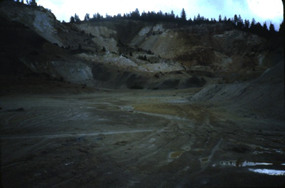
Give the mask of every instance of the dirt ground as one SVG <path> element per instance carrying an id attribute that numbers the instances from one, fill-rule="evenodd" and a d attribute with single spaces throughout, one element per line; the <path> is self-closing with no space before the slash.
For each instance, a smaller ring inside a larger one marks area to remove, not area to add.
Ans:
<path id="1" fill-rule="evenodd" d="M 89 90 L 85 93 L 83 88 L 73 91 L 22 93 L 4 92 L 0 97 L 1 179 L 3 187 L 258 187 L 285 186 L 285 129 L 283 120 L 269 119 L 260 119 L 254 112 L 246 113 L 242 110 L 232 110 L 230 106 L 222 106 L 203 103 L 192 102 L 188 100 L 198 89 L 152 91 L 148 90 Z"/>

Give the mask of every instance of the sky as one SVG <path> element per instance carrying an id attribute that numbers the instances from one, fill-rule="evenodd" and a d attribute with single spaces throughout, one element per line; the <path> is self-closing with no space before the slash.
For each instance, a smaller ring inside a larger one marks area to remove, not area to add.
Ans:
<path id="1" fill-rule="evenodd" d="M 199 14 L 207 18 L 214 18 L 218 20 L 219 15 L 232 19 L 235 14 L 240 15 L 244 19 L 252 20 L 252 18 L 263 24 L 266 21 L 268 25 L 271 21 L 275 25 L 275 29 L 279 30 L 279 26 L 283 19 L 283 7 L 282 0 L 99 0 L 37 0 L 37 3 L 49 9 L 54 13 L 58 20 L 62 21 L 63 20 L 68 22 L 75 13 L 79 15 L 80 19 L 84 19 L 85 14 L 89 13 L 91 18 L 94 13 L 99 13 L 104 16 L 107 14 L 112 16 L 121 13 L 121 14 L 133 12 L 137 7 L 141 13 L 144 12 L 153 11 L 157 12 L 160 11 L 169 13 L 173 10 L 175 14 L 180 16 L 182 8 L 185 9 L 187 18 L 193 18 Z"/>

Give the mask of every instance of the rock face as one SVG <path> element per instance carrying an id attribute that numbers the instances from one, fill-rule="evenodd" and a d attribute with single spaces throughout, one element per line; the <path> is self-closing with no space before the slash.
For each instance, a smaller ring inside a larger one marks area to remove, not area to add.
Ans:
<path id="1" fill-rule="evenodd" d="M 87 23 L 82 23 L 84 24 L 77 25 L 78 29 L 79 29 L 91 35 L 92 37 L 92 41 L 100 48 L 98 49 L 103 49 L 103 48 L 108 51 L 115 53 L 118 53 L 118 47 L 117 41 L 114 37 L 117 33 L 116 31 L 104 26 L 93 26 Z"/>
<path id="2" fill-rule="evenodd" d="M 0 9 L 2 14 L 3 14 L 9 18 L 9 20 L 22 23 L 24 25 L 35 31 L 41 36 L 47 40 L 52 43 L 56 43 L 62 46 L 63 44 L 58 35 L 57 36 L 56 24 L 59 24 L 56 20 L 55 16 L 49 11 L 45 9 L 41 8 L 36 8 L 19 4 L 12 4 L 9 2 L 4 2 L 5 4 Z"/>
<path id="3" fill-rule="evenodd" d="M 6 46 L 1 55 L 4 62 L 1 66 L 6 69 L 2 72 L 11 72 L 13 63 L 25 67 L 25 71 L 40 74 L 46 74 L 50 77 L 68 82 L 91 86 L 112 88 L 161 89 L 195 87 L 200 87 L 206 84 L 215 83 L 230 83 L 236 81 L 245 81 L 258 77 L 267 69 L 283 59 L 283 52 L 279 45 L 271 46 L 268 40 L 255 35 L 234 29 L 233 26 L 223 23 L 183 26 L 172 23 L 151 23 L 133 20 L 84 22 L 69 24 L 59 22 L 52 13 L 42 7 L 30 6 L 4 1 L 0 7 L 1 29 L 1 36 L 8 36 L 2 40 Z"/>
<path id="4" fill-rule="evenodd" d="M 173 59 L 183 64 L 186 68 L 191 70 L 196 69 L 196 65 L 204 68 L 205 72 L 209 66 L 213 70 L 220 70 L 229 72 L 230 69 L 234 72 L 241 68 L 237 66 L 234 70 L 232 64 L 239 64 L 243 62 L 247 63 L 243 68 L 252 66 L 255 67 L 255 65 L 246 65 L 251 63 L 247 62 L 252 60 L 251 64 L 256 64 L 258 56 L 264 56 L 265 50 L 265 40 L 255 35 L 236 30 L 224 24 L 219 23 L 214 25 L 203 25 L 180 28 L 173 28 L 167 29 L 170 27 L 165 26 L 165 28 L 161 25 L 156 25 L 151 28 L 147 27 L 142 28 L 138 35 L 134 37 L 130 45 L 137 46 L 146 50 L 150 50 L 164 58 L 169 59 Z M 258 64 L 263 64 L 262 59 Z M 158 30 L 154 28 L 160 28 Z M 236 60 L 238 56 L 240 58 Z"/>

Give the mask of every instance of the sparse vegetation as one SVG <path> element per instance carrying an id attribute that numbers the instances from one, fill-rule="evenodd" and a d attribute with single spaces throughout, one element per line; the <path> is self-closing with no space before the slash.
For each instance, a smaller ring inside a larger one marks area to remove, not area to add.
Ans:
<path id="1" fill-rule="evenodd" d="M 186 14 L 184 9 L 183 7 L 181 14 L 181 19 L 184 23 L 186 20 Z"/>

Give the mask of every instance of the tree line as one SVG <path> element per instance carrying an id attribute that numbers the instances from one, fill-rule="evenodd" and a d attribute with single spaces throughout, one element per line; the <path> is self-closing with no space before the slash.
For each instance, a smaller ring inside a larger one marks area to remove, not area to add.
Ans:
<path id="1" fill-rule="evenodd" d="M 251 32 L 258 35 L 267 36 L 274 35 L 278 33 L 275 29 L 274 24 L 270 23 L 268 28 L 266 22 L 262 24 L 258 22 L 253 18 L 251 21 L 246 19 L 242 19 L 241 15 L 236 15 L 232 18 L 222 17 L 220 14 L 218 20 L 214 18 L 209 19 L 204 17 L 199 14 L 192 19 L 186 19 L 186 13 L 183 7 L 180 16 L 175 15 L 173 11 L 170 13 L 163 13 L 162 11 L 156 12 L 153 11 L 149 12 L 142 12 L 141 15 L 138 9 L 134 11 L 127 14 L 118 14 L 114 16 L 107 15 L 104 17 L 98 13 L 92 15 L 92 17 L 87 13 L 84 18 L 83 22 L 94 22 L 104 20 L 125 20 L 123 19 L 131 20 L 135 20 L 151 22 L 175 22 L 184 25 L 206 24 L 221 23 L 225 23 L 233 25 L 236 28 L 245 31 Z M 76 14 L 70 18 L 70 23 L 82 22 L 77 14 Z M 282 22 L 280 26 L 279 33 L 284 33 L 284 23 Z"/>
<path id="2" fill-rule="evenodd" d="M 17 3 L 25 4 L 24 3 L 26 2 L 27 5 L 36 6 L 37 6 L 36 0 L 9 0 Z"/>
<path id="3" fill-rule="evenodd" d="M 98 13 L 92 15 L 92 18 L 88 12 L 85 16 L 83 21 L 88 22 L 94 22 L 104 20 L 125 20 L 123 19 L 132 20 L 137 20 L 149 22 L 171 22 L 178 23 L 184 25 L 207 24 L 219 23 L 223 23 L 230 24 L 236 28 L 241 30 L 251 32 L 263 36 L 270 36 L 279 34 L 283 36 L 284 30 L 284 20 L 280 25 L 279 32 L 276 31 L 274 26 L 271 22 L 268 28 L 266 21 L 262 24 L 258 22 L 253 18 L 251 21 L 246 19 L 242 19 L 240 15 L 236 15 L 232 18 L 222 17 L 220 14 L 218 20 L 214 18 L 209 19 L 204 17 L 199 14 L 192 19 L 191 18 L 187 20 L 186 15 L 184 7 L 181 12 L 180 16 L 175 15 L 173 11 L 170 13 L 163 13 L 162 11 L 156 12 L 152 11 L 140 13 L 138 9 L 135 9 L 135 11 L 122 15 L 118 14 L 114 16 L 107 15 L 104 17 Z M 25 1 L 27 5 L 33 6 L 37 6 L 36 0 L 5 0 L 8 1 L 12 1 L 18 3 L 24 4 Z M 76 13 L 75 15 L 70 17 L 70 23 L 83 22 Z"/>

